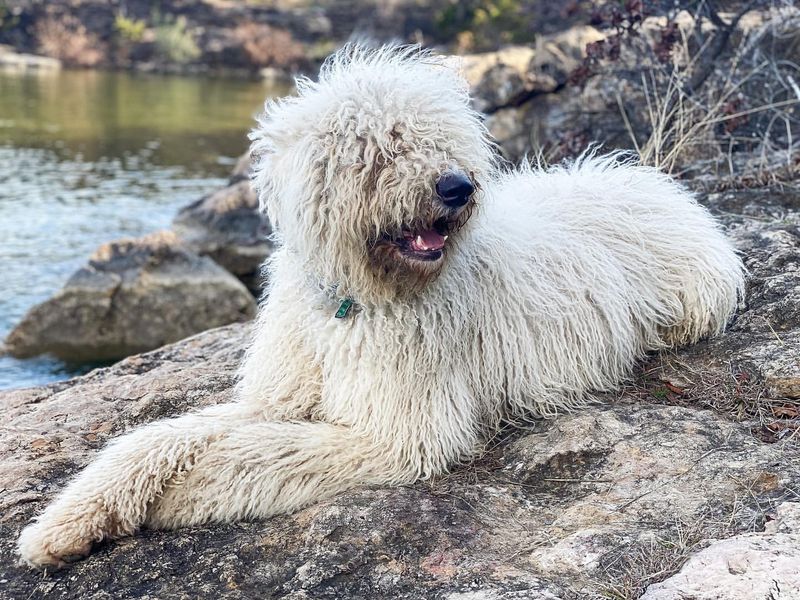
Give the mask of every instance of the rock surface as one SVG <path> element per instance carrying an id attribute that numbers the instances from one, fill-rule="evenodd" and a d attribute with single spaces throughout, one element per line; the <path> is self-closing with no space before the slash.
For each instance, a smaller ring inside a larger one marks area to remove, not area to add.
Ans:
<path id="1" fill-rule="evenodd" d="M 474 108 L 488 114 L 486 125 L 505 157 L 515 163 L 526 155 L 535 155 L 541 151 L 547 151 L 549 157 L 558 160 L 566 156 L 574 156 L 595 140 L 602 140 L 608 148 L 629 148 L 632 144 L 619 110 L 617 98 L 630 93 L 631 85 L 622 77 L 592 77 L 582 85 L 569 84 L 570 77 L 580 66 L 586 55 L 587 45 L 603 40 L 605 34 L 587 25 L 552 34 L 538 36 L 535 47 L 511 47 L 500 51 L 466 56 L 462 60 L 464 74 L 471 86 Z"/>
<path id="2" fill-rule="evenodd" d="M 258 210 L 258 200 L 249 180 L 241 179 L 231 185 L 202 198 L 180 210 L 173 222 L 173 230 L 189 249 L 203 256 L 208 256 L 221 266 L 238 277 L 253 293 L 259 294 L 261 287 L 260 267 L 272 251 L 272 244 L 267 240 L 271 230 L 267 217 Z"/>
<path id="3" fill-rule="evenodd" d="M 249 151 L 243 155 L 239 156 L 230 174 L 229 184 L 234 184 L 251 177 L 252 161 Z"/>
<path id="4" fill-rule="evenodd" d="M 766 524 L 765 532 L 740 535 L 727 540 L 715 542 L 689 560 L 680 572 L 662 583 L 650 586 L 641 600 L 670 600 L 678 598 L 691 598 L 695 600 L 727 600 L 731 598 L 762 598 L 776 600 L 800 598 L 800 552 L 800 503 L 788 502 L 778 507 L 776 519 Z M 780 579 L 775 577 L 776 572 L 781 575 Z"/>
<path id="5" fill-rule="evenodd" d="M 536 96 L 556 92 L 566 84 L 570 75 L 581 63 L 586 54 L 586 46 L 606 37 L 592 26 L 572 28 L 562 32 L 537 36 L 535 47 L 521 46 L 512 46 L 493 52 L 468 55 L 460 58 L 462 72 L 472 88 L 473 101 L 477 110 L 490 114 L 505 108 L 520 106 Z"/>
<path id="6" fill-rule="evenodd" d="M 253 297 L 239 281 L 208 258 L 200 257 L 181 245 L 173 233 L 163 232 L 138 239 L 118 241 L 101 246 L 90 259 L 88 265 L 77 271 L 54 297 L 32 308 L 5 339 L 5 348 L 11 355 L 22 358 L 48 353 L 70 362 L 115 360 L 132 354 L 156 348 L 210 328 L 251 318 L 257 309 Z"/>
<path id="7" fill-rule="evenodd" d="M 10 46 L 0 45 L 0 71 L 26 72 L 55 71 L 60 70 L 62 66 L 61 62 L 57 59 L 30 54 L 15 52 Z"/>
<path id="8" fill-rule="evenodd" d="M 635 598 L 679 570 L 688 559 L 687 568 L 667 585 L 687 585 L 709 542 L 741 535 L 729 544 L 752 553 L 780 535 L 795 536 L 796 528 L 759 532 L 778 510 L 779 523 L 789 523 L 800 484 L 800 417 L 797 403 L 779 395 L 795 372 L 800 351 L 800 316 L 791 298 L 800 284 L 800 208 L 797 194 L 755 190 L 707 196 L 744 253 L 751 271 L 748 301 L 727 334 L 713 341 L 653 358 L 621 394 L 602 397 L 602 404 L 521 430 L 507 430 L 490 444 L 484 457 L 435 480 L 406 487 L 357 489 L 294 514 L 261 522 L 185 529 L 175 532 L 144 531 L 141 535 L 103 546 L 96 554 L 66 570 L 42 576 L 6 560 L 0 566 L 0 598 L 339 598 L 556 599 Z M 250 334 L 247 323 L 214 330 L 69 382 L 0 394 L 0 551 L 10 558 L 18 533 L 30 517 L 110 439 L 141 424 L 198 406 L 230 399 L 236 366 Z M 779 553 L 770 575 L 787 594 L 796 583 L 796 564 Z M 755 572 L 748 567 L 725 574 L 724 586 L 745 586 Z"/>
<path id="9" fill-rule="evenodd" d="M 697 174 L 714 170 L 717 175 L 752 177 L 755 173 L 774 170 L 789 163 L 791 173 L 787 179 L 796 178 L 799 168 L 791 140 L 797 138 L 797 124 L 790 124 L 784 136 L 770 137 L 770 117 L 766 117 L 773 96 L 794 97 L 794 93 L 780 87 L 782 65 L 794 64 L 798 49 L 776 40 L 796 39 L 800 28 L 800 9 L 794 6 L 753 9 L 729 28 L 721 26 L 725 19 L 694 15 L 684 10 L 668 16 L 647 9 L 651 16 L 634 15 L 642 3 L 626 3 L 625 8 L 604 2 L 612 17 L 606 19 L 599 8 L 591 26 L 575 26 L 566 30 L 537 36 L 533 47 L 515 47 L 465 58 L 465 72 L 473 88 L 475 108 L 488 114 L 486 124 L 505 157 L 515 163 L 525 156 L 542 157 L 551 163 L 576 156 L 592 142 L 601 142 L 606 149 L 637 149 L 647 162 L 675 172 Z M 729 84 L 736 86 L 743 99 L 734 105 L 724 104 Z M 771 65 L 775 75 L 762 77 L 758 73 L 765 63 Z M 740 157 L 751 156 L 747 168 L 740 168 Z M 693 109 L 686 102 L 690 96 L 697 103 Z M 752 143 L 736 144 L 746 136 Z M 781 164 L 777 157 L 791 157 Z M 726 122 L 725 128 L 710 126 Z"/>
<path id="10" fill-rule="evenodd" d="M 512 103 L 526 93 L 528 82 L 528 71 L 534 55 L 534 49 L 524 46 L 516 46 L 497 51 L 463 56 L 458 59 L 461 72 L 472 87 L 473 102 L 477 111 L 490 112 L 498 108 Z"/>

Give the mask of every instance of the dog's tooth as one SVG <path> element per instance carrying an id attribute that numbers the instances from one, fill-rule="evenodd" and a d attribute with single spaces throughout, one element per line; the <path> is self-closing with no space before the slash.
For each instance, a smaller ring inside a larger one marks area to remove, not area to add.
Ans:
<path id="1" fill-rule="evenodd" d="M 443 240 L 445 241 L 447 240 L 449 236 L 448 235 L 444 235 L 446 236 L 443 236 Z"/>
<path id="2" fill-rule="evenodd" d="M 415 242 L 417 246 L 424 248 L 425 247 L 424 242 L 424 241 L 421 235 L 418 235 L 416 238 Z"/>

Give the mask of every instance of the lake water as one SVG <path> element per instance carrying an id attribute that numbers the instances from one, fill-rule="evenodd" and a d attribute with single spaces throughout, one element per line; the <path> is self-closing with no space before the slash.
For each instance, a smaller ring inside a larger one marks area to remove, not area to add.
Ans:
<path id="1" fill-rule="evenodd" d="M 266 96 L 288 92 L 253 81 L 78 71 L 67 71 L 55 74 L 25 75 L 0 73 L 0 329 L 1 340 L 29 308 L 57 291 L 73 271 L 83 264 L 98 245 L 122 237 L 137 236 L 167 227 L 180 207 L 224 184 L 236 158 L 247 149 L 246 134 Z M 48 357 L 22 361 L 0 356 L 0 389 L 27 386 L 62 379 L 87 370 L 87 366 L 66 365 Z"/>

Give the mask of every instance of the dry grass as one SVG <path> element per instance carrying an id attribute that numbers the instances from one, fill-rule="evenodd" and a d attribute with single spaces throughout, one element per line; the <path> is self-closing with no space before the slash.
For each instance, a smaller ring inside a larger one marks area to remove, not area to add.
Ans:
<path id="1" fill-rule="evenodd" d="M 638 135 L 621 97 L 617 98 L 621 115 L 630 138 L 643 163 L 655 166 L 673 174 L 682 175 L 702 164 L 704 169 L 711 167 L 717 177 L 770 179 L 770 172 L 788 169 L 796 174 L 800 151 L 800 119 L 796 110 L 800 100 L 800 66 L 793 59 L 800 54 L 800 8 L 787 6 L 764 13 L 762 24 L 744 33 L 737 28 L 738 21 L 717 23 L 717 33 L 727 26 L 741 34 L 737 47 L 716 59 L 720 65 L 709 64 L 709 48 L 717 38 L 710 35 L 703 37 L 698 27 L 681 31 L 681 41 L 672 52 L 672 62 L 666 66 L 652 60 L 653 66 L 642 72 L 637 87 L 646 107 L 644 118 L 649 133 L 644 140 Z M 734 160 L 734 155 L 744 150 L 754 159 L 744 163 Z"/>
<path id="2" fill-rule="evenodd" d="M 639 377 L 621 390 L 621 397 L 635 398 L 644 401 L 683 406 L 698 406 L 715 410 L 737 421 L 750 423 L 752 433 L 761 440 L 770 443 L 800 439 L 800 400 L 773 397 L 769 394 L 763 381 L 757 374 L 744 366 L 731 363 L 720 365 L 696 365 L 674 353 L 665 351 L 655 357 L 641 369 Z"/>
<path id="3" fill-rule="evenodd" d="M 771 18 L 759 27 L 740 45 L 737 59 L 744 66 L 754 71 L 756 75 L 749 91 L 756 97 L 762 106 L 795 106 L 800 100 L 800 27 L 800 8 L 792 3 L 774 10 Z M 761 127 L 763 134 L 760 156 L 761 161 L 766 163 L 771 155 L 784 155 L 784 164 L 790 165 L 797 160 L 800 142 L 797 138 L 797 129 L 800 124 L 800 115 L 796 110 L 770 110 L 762 115 Z"/>
<path id="4" fill-rule="evenodd" d="M 688 94 L 685 90 L 683 78 L 675 71 L 668 76 L 666 84 L 661 83 L 653 70 L 641 75 L 642 90 L 646 103 L 646 113 L 650 128 L 650 135 L 642 144 L 638 142 L 623 104 L 618 96 L 618 103 L 629 134 L 642 163 L 656 167 L 670 173 L 678 172 L 687 165 L 693 162 L 722 155 L 717 132 L 718 126 L 765 111 L 773 111 L 796 104 L 798 100 L 789 100 L 742 111 L 726 114 L 726 109 L 747 81 L 747 77 L 737 82 L 727 81 L 724 86 L 707 91 L 707 97 L 704 101 Z"/>
<path id="5" fill-rule="evenodd" d="M 303 45 L 294 39 L 289 31 L 274 28 L 267 25 L 252 23 L 243 23 L 234 30 L 234 36 L 243 48 L 251 64 L 257 67 L 274 67 L 295 70 L 305 59 L 305 53 Z"/>
<path id="6" fill-rule="evenodd" d="M 697 404 L 723 412 L 737 420 L 756 418 L 762 423 L 767 417 L 770 401 L 763 383 L 759 378 L 742 366 L 730 364 L 717 368 L 707 367 L 701 368 L 690 364 L 673 353 L 665 351 L 659 354 L 644 370 L 634 386 L 635 391 L 647 394 L 653 399 L 681 405 Z"/>
<path id="7" fill-rule="evenodd" d="M 788 186 L 795 186 L 800 180 L 800 154 L 798 154 L 792 164 L 786 165 L 752 165 L 752 160 L 734 161 L 736 165 L 730 172 L 731 174 L 723 178 L 710 178 L 696 179 L 692 184 L 693 189 L 708 193 L 735 190 L 762 188 L 769 187 L 776 190 L 782 190 Z"/>
<path id="8" fill-rule="evenodd" d="M 633 600 L 640 597 L 649 585 L 663 581 L 678 572 L 691 557 L 715 540 L 727 539 L 735 535 L 762 531 L 765 523 L 773 518 L 777 507 L 784 502 L 800 500 L 799 492 L 779 486 L 778 476 L 768 472 L 763 472 L 745 481 L 732 478 L 738 488 L 731 504 L 720 510 L 708 509 L 690 521 L 679 519 L 649 540 L 635 542 L 626 548 L 605 556 L 601 562 L 602 576 L 598 578 L 598 586 L 603 597 L 614 600 Z"/>
<path id="9" fill-rule="evenodd" d="M 678 520 L 669 528 L 664 530 L 647 541 L 633 544 L 625 549 L 606 557 L 602 566 L 604 582 L 599 585 L 603 597 L 615 600 L 634 600 L 640 597 L 649 585 L 663 580 L 680 570 L 692 554 L 703 548 L 710 537 L 723 536 L 726 528 L 721 524 L 709 525 L 707 516 L 703 515 L 689 522 Z"/>
<path id="10" fill-rule="evenodd" d="M 35 35 L 39 52 L 46 56 L 61 60 L 67 66 L 90 67 L 98 65 L 103 59 L 105 52 L 104 46 L 96 35 L 88 32 L 84 26 L 74 17 L 55 18 L 48 16 L 37 21 L 35 27 Z"/>

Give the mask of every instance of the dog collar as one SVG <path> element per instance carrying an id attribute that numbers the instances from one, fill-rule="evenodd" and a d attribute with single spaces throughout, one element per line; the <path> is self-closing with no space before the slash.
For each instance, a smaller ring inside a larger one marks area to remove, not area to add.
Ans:
<path id="1" fill-rule="evenodd" d="M 337 319 L 346 319 L 354 305 L 354 302 L 352 298 L 344 298 L 341 302 L 334 316 Z"/>
<path id="2" fill-rule="evenodd" d="M 342 297 L 337 293 L 338 289 L 338 284 L 326 285 L 320 282 L 315 282 L 313 285 L 319 289 L 327 298 L 330 302 L 338 302 L 338 306 L 334 314 L 334 318 L 339 319 L 346 319 L 358 306 L 353 297 Z"/>

